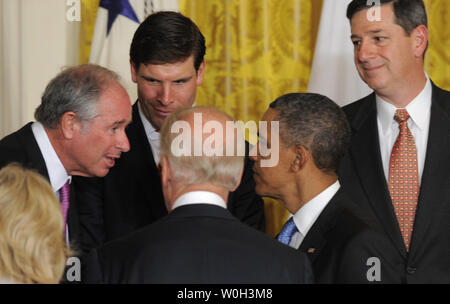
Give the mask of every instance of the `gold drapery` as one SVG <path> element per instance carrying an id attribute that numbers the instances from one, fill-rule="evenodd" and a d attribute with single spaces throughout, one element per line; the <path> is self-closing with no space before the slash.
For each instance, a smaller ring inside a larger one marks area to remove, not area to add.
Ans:
<path id="1" fill-rule="evenodd" d="M 237 119 L 258 121 L 272 100 L 282 94 L 295 91 L 305 91 L 308 82 L 322 5 L 322 0 L 180 0 L 180 11 L 194 20 L 205 35 L 207 46 L 206 60 L 207 64 L 205 81 L 198 91 L 197 104 L 212 105 L 224 110 Z M 450 90 L 450 45 L 450 36 L 448 16 L 450 16 L 450 0 L 425 0 L 429 20 L 430 44 L 426 58 L 426 70 L 432 79 L 444 89 Z M 80 40 L 80 63 L 88 62 L 92 37 L 99 0 L 82 0 L 82 14 Z M 278 202 L 266 200 L 267 234 L 274 235 L 279 232 L 287 214 Z"/>
<path id="2" fill-rule="evenodd" d="M 287 93 L 306 91 L 309 79 L 321 9 L 322 1 L 311 0 L 180 0 L 180 12 L 189 17 L 197 24 L 205 37 L 207 49 L 205 58 L 206 66 L 204 82 L 198 90 L 197 104 L 214 106 L 245 122 L 251 120 L 258 122 L 268 107 L 269 103 L 279 96 Z M 265 199 L 266 232 L 273 236 L 279 232 L 288 214 L 280 203 L 270 199 Z M 253 137 L 249 140 L 254 143 Z"/>
<path id="3" fill-rule="evenodd" d="M 81 0 L 81 21 L 80 34 L 79 57 L 79 63 L 84 64 L 89 62 L 90 52 L 94 30 L 98 8 L 99 6 L 100 0 Z M 127 58 L 123 60 L 128 60 Z"/>
<path id="4" fill-rule="evenodd" d="M 450 13 L 450 1 L 446 0 L 425 0 L 428 15 L 429 39 L 429 46 L 426 57 L 426 70 L 433 81 L 442 88 L 450 91 L 450 23 L 449 19 Z"/>
<path id="5" fill-rule="evenodd" d="M 180 0 L 180 11 L 196 22 L 206 39 L 207 48 L 206 57 L 206 71 L 204 83 L 199 90 L 198 103 L 204 105 L 213 105 L 224 110 L 236 118 L 244 121 L 259 120 L 270 102 L 280 95 L 289 92 L 306 90 L 308 83 L 317 29 L 320 16 L 321 1 L 310 0 Z"/>

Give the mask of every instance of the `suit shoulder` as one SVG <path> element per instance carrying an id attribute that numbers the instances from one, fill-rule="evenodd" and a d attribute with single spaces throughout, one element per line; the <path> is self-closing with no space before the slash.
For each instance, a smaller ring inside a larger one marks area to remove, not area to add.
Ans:
<path id="1" fill-rule="evenodd" d="M 251 241 L 250 246 L 254 247 L 255 251 L 270 255 L 270 256 L 275 257 L 282 263 L 289 262 L 287 261 L 291 260 L 301 261 L 298 256 L 306 258 L 305 254 L 288 246 L 281 243 L 274 238 L 258 230 L 247 225 L 237 221 L 235 225 L 239 225 L 240 231 L 241 231 L 240 236 L 244 238 L 242 239 Z M 266 250 L 262 252 L 262 248 L 266 248 Z"/>
<path id="2" fill-rule="evenodd" d="M 444 112 L 446 112 L 449 116 L 450 110 L 450 92 L 438 87 L 437 86 L 433 84 L 432 89 L 433 87 L 433 91 L 432 93 L 434 102 L 438 104 Z"/>
<path id="3" fill-rule="evenodd" d="M 27 131 L 25 130 L 26 126 L 25 127 L 17 131 L 6 136 L 0 140 L 0 167 L 2 167 L 9 163 L 14 162 L 22 162 L 26 157 L 24 146 L 24 141 L 25 139 L 23 133 Z"/>
<path id="4" fill-rule="evenodd" d="M 352 247 L 356 244 L 365 244 L 371 247 L 377 247 L 377 244 L 372 244 L 374 240 L 378 240 L 384 242 L 385 237 L 383 232 L 368 223 L 368 221 L 360 214 L 355 213 L 350 208 L 345 207 L 340 214 L 337 225 L 333 232 L 334 236 L 344 242 L 345 246 Z"/>
<path id="5" fill-rule="evenodd" d="M 329 236 L 326 238 L 338 240 L 347 240 L 363 232 L 371 229 L 362 213 L 356 211 L 360 209 L 355 209 L 356 205 L 352 199 L 350 199 L 346 191 L 342 187 L 324 211 L 329 210 L 328 215 L 328 219 L 331 220 L 333 224 L 329 225 L 328 232 Z"/>
<path id="6" fill-rule="evenodd" d="M 18 131 L 15 132 L 10 134 L 6 136 L 0 140 L 0 149 L 12 149 L 16 148 L 16 149 L 20 146 L 19 139 Z"/>
<path id="7" fill-rule="evenodd" d="M 277 240 L 264 233 L 246 225 L 240 222 L 238 224 L 243 227 L 239 235 L 242 237 L 241 242 L 245 243 L 247 248 L 243 250 L 249 254 L 251 253 L 252 258 L 258 260 L 262 263 L 267 265 L 270 264 L 273 272 L 276 272 L 282 270 L 289 274 L 290 279 L 289 280 L 290 283 L 296 282 L 309 283 L 313 282 L 312 268 L 309 259 L 305 253 L 281 243 Z"/>
<path id="8" fill-rule="evenodd" d="M 450 91 L 444 89 L 438 86 L 434 83 L 432 81 L 432 86 L 433 90 L 435 90 L 438 94 L 446 97 L 450 100 Z"/>
<path id="9" fill-rule="evenodd" d="M 347 207 L 343 207 L 338 220 L 339 225 L 348 231 L 358 232 L 369 228 L 369 227 L 363 220 Z"/>
<path id="10" fill-rule="evenodd" d="M 360 110 L 363 107 L 367 107 L 370 102 L 372 101 L 374 95 L 373 93 L 365 97 L 351 103 L 343 107 L 342 109 L 346 115 L 348 120 L 351 122 L 356 115 Z"/>

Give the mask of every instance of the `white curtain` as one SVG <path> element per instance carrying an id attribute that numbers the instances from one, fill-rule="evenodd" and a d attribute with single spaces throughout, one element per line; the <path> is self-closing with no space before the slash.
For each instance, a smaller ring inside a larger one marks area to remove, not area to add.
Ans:
<path id="1" fill-rule="evenodd" d="M 70 8 L 65 0 L 0 0 L 0 134 L 0 138 L 18 129 L 26 123 L 34 119 L 34 110 L 40 102 L 41 96 L 47 84 L 63 67 L 78 64 L 79 22 L 67 20 L 66 15 Z"/>
<path id="2" fill-rule="evenodd" d="M 324 0 L 312 67 L 308 89 L 309 92 L 319 93 L 323 95 L 327 96 L 341 106 L 343 106 L 367 95 L 372 91 L 360 78 L 357 72 L 353 59 L 353 46 L 350 39 L 351 32 L 349 20 L 346 17 L 346 9 L 351 0 Z"/>

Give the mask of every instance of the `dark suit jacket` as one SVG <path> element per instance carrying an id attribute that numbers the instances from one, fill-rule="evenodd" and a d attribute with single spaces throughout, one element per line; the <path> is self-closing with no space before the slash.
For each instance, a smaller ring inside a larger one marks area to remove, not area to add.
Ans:
<path id="1" fill-rule="evenodd" d="M 432 83 L 432 99 L 430 125 L 426 155 L 409 254 L 406 250 L 389 193 L 382 166 L 377 125 L 377 113 L 374 93 L 344 108 L 352 128 L 353 134 L 351 148 L 341 164 L 340 169 L 340 180 L 349 195 L 359 206 L 358 211 L 366 215 L 369 223 L 382 229 L 396 249 L 392 261 L 401 260 L 400 277 L 402 282 L 409 283 L 450 283 L 450 141 L 450 93 L 440 89 Z"/>
<path id="2" fill-rule="evenodd" d="M 126 129 L 131 148 L 129 152 L 123 154 L 110 171 L 108 175 L 102 179 L 78 179 L 79 183 L 83 185 L 78 199 L 85 209 L 92 208 L 88 213 L 97 215 L 97 224 L 91 227 L 93 242 L 102 243 L 128 234 L 151 223 L 167 214 L 162 191 L 162 187 L 158 170 L 138 111 L 137 102 L 133 107 L 133 121 Z M 254 191 L 255 185 L 252 169 L 253 163 L 247 156 L 245 162 L 245 169 L 241 184 L 236 191 L 230 193 L 228 201 L 228 208 L 233 215 L 244 222 L 262 231 L 265 231 L 264 202 Z"/>
<path id="3" fill-rule="evenodd" d="M 32 123 L 28 123 L 24 127 L 0 140 L 0 168 L 1 168 L 12 162 L 18 163 L 27 168 L 33 169 L 49 180 L 49 176 L 45 162 L 41 152 L 33 134 L 31 127 Z M 79 212 L 75 197 L 75 193 L 76 191 L 74 183 L 71 183 L 70 192 L 70 201 L 67 219 L 69 234 L 69 239 L 74 250 L 78 251 L 80 250 L 85 251 L 93 246 L 92 245 L 85 243 L 82 237 L 82 227 L 80 219 Z"/>
<path id="4" fill-rule="evenodd" d="M 208 204 L 197 204 L 178 207 L 168 215 L 148 226 L 126 237 L 110 242 L 91 253 L 88 264 L 87 282 L 120 283 L 152 283 L 203 284 L 207 283 L 220 284 L 259 283 L 279 284 L 284 283 L 312 283 L 312 271 L 307 256 L 242 223 L 234 217 L 224 208 Z"/>
<path id="5" fill-rule="evenodd" d="M 352 206 L 350 200 L 341 187 L 323 210 L 306 235 L 300 246 L 299 250 L 306 253 L 310 259 L 313 267 L 314 276 L 316 283 L 401 283 L 386 258 L 388 252 L 395 250 L 385 235 L 371 228 L 349 210 Z M 380 281 L 368 281 L 367 273 L 371 273 L 371 263 L 367 263 L 371 257 L 378 258 L 380 267 L 378 270 Z"/>

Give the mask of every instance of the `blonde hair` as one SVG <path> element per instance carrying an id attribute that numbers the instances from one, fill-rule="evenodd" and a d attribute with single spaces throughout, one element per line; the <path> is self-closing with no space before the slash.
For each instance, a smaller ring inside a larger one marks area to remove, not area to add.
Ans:
<path id="1" fill-rule="evenodd" d="M 185 184 L 190 185 L 208 183 L 225 188 L 231 191 L 239 184 L 245 156 L 237 154 L 230 156 L 223 152 L 223 156 L 175 156 L 172 150 L 172 143 L 179 134 L 171 132 L 172 126 L 175 122 L 184 120 L 188 121 L 193 119 L 195 113 L 210 114 L 222 121 L 234 121 L 231 117 L 225 113 L 213 107 L 201 106 L 179 109 L 167 117 L 161 130 L 161 150 L 162 154 L 166 155 L 173 170 L 174 178 L 178 180 L 182 180 Z M 227 145 L 233 145 L 237 143 L 234 138 L 230 138 L 229 134 L 223 137 L 223 149 L 225 150 Z M 200 140 L 194 137 L 192 131 L 191 136 L 192 143 L 191 148 L 194 146 L 194 141 Z M 205 119 L 203 124 L 209 120 Z"/>
<path id="2" fill-rule="evenodd" d="M 60 204 L 47 180 L 38 174 L 15 164 L 11 164 L 0 170 L 0 276 L 18 283 L 58 283 L 62 277 L 66 263 L 67 257 L 70 253 L 64 238 L 64 224 Z"/>

